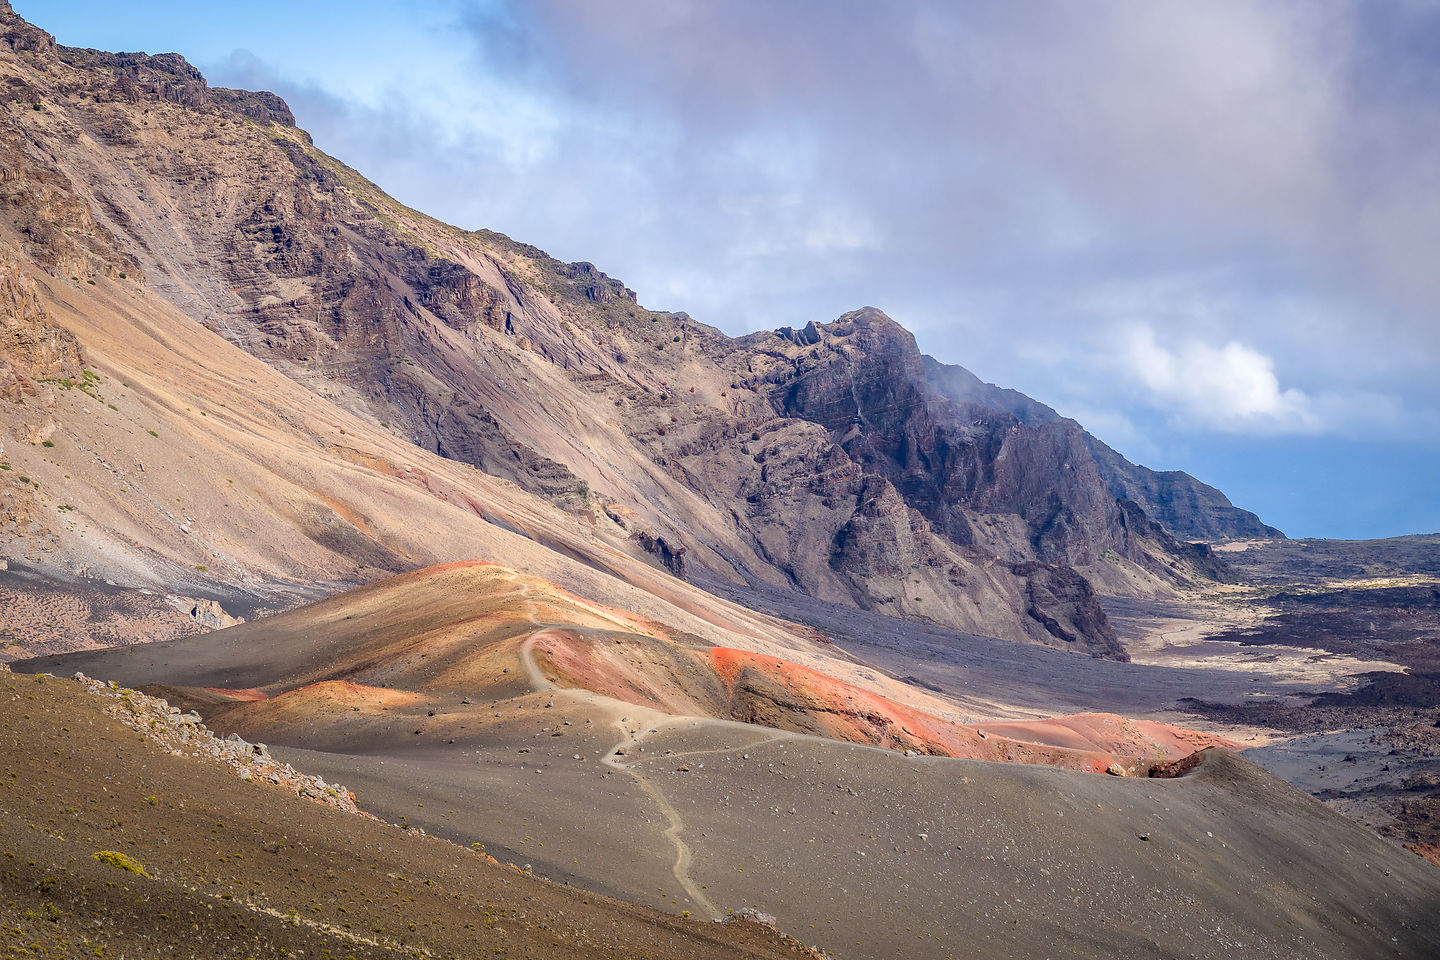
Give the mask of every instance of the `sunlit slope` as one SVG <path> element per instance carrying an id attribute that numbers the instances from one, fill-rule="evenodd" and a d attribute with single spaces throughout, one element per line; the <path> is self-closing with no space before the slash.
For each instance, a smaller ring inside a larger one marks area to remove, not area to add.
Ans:
<path id="1" fill-rule="evenodd" d="M 712 641 L 632 612 L 587 600 L 548 581 L 494 564 L 467 562 L 423 569 L 330 598 L 314 605 L 202 637 L 56 661 L 55 667 L 163 687 L 165 694 L 203 704 L 210 719 L 273 740 L 348 752 L 412 733 L 407 725 L 420 716 L 432 735 L 473 739 L 494 720 L 493 706 L 562 689 L 593 695 L 617 710 L 631 704 L 663 714 L 737 721 L 914 753 L 1059 765 L 1082 770 L 1136 773 L 1224 740 L 1162 724 L 1095 715 L 984 726 L 959 723 L 952 703 L 866 669 L 834 647 L 775 629 L 770 637 L 750 637 L 752 650 Z"/>

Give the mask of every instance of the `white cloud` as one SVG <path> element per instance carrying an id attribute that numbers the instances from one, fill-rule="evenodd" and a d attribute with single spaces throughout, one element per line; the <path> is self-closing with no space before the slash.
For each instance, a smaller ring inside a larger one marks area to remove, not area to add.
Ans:
<path id="1" fill-rule="evenodd" d="M 1371 390 L 1353 389 L 1308 391 L 1299 387 L 1282 385 L 1273 357 L 1234 339 L 1217 346 L 1189 336 L 1171 345 L 1162 344 L 1149 325 L 1128 325 L 1114 329 L 1113 352 L 1119 371 L 1145 394 L 1143 402 L 1163 412 L 1175 426 L 1226 433 L 1266 435 L 1340 435 L 1375 438 L 1434 421 L 1427 413 L 1409 413 L 1398 397 Z"/>
<path id="2" fill-rule="evenodd" d="M 1184 421 L 1231 432 L 1286 432 L 1317 433 L 1324 429 L 1307 394 L 1295 388 L 1282 389 L 1275 372 L 1273 359 L 1235 340 L 1217 347 L 1190 338 L 1173 348 L 1160 345 L 1152 328 L 1142 326 L 1123 329 L 1120 355 L 1129 374 L 1149 391 L 1155 401 Z"/>

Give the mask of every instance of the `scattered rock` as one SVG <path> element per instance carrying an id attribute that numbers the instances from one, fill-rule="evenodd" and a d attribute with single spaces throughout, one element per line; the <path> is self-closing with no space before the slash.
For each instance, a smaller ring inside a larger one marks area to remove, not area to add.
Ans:
<path id="1" fill-rule="evenodd" d="M 210 629 L 221 629 L 245 622 L 244 619 L 230 616 L 216 600 L 205 598 L 200 599 L 171 595 L 166 598 L 172 606 L 184 612 L 196 623 Z"/>
<path id="2" fill-rule="evenodd" d="M 195 712 L 183 713 L 163 700 L 111 683 L 103 683 L 78 672 L 73 676 L 89 693 L 116 701 L 103 709 L 106 714 L 169 750 L 172 755 L 222 763 L 232 768 L 239 779 L 249 782 L 263 781 L 289 789 L 297 795 L 353 813 L 369 816 L 357 807 L 353 793 L 340 785 L 326 783 L 322 778 L 309 776 L 273 759 L 264 743 L 248 743 L 236 733 L 221 739 L 209 731 Z"/>

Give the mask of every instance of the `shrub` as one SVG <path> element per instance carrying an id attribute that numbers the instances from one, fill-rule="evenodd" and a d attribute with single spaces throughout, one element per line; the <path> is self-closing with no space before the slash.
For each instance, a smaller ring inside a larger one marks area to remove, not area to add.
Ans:
<path id="1" fill-rule="evenodd" d="M 53 448 L 55 445 L 53 441 L 49 440 L 43 440 L 41 446 L 48 448 Z"/>
<path id="2" fill-rule="evenodd" d="M 137 860 L 121 852 L 115 851 L 99 851 L 93 854 L 93 859 L 112 866 L 147 878 L 152 877 Z"/>

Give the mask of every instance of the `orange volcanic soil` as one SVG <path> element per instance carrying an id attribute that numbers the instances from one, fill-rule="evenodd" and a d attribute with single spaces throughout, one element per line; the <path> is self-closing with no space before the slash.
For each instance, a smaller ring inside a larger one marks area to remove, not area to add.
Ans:
<path id="1" fill-rule="evenodd" d="M 1440 844 L 1428 843 L 1415 843 L 1403 845 L 1408 849 L 1424 859 L 1440 867 Z"/>
<path id="2" fill-rule="evenodd" d="M 595 631 L 548 629 L 529 638 L 545 680 L 672 713 L 730 719 L 839 740 L 939 756 L 1048 765 L 1093 772 L 1107 772 L 1117 764 L 1127 774 L 1143 773 L 1154 764 L 1168 762 L 1210 745 L 1234 746 L 1221 738 L 1152 721 L 1140 721 L 1107 714 L 1084 714 L 1043 720 L 966 726 L 778 657 L 725 647 L 694 650 L 646 637 Z"/>
<path id="3" fill-rule="evenodd" d="M 680 716 L 740 721 L 784 731 L 926 755 L 1047 765 L 1085 771 L 1142 774 L 1210 745 L 1232 746 L 1221 739 L 1168 725 L 1100 713 L 966 725 L 950 717 L 951 703 L 880 677 L 861 687 L 854 664 L 834 654 L 807 637 L 794 646 L 773 642 L 766 653 L 711 642 L 624 609 L 591 600 L 541 578 L 487 562 L 457 562 L 410 572 L 280 616 L 223 630 L 210 641 L 157 650 L 150 667 L 127 658 L 127 667 L 150 677 L 174 676 L 172 685 L 149 690 L 250 736 L 336 750 L 414 736 L 418 728 L 449 740 L 473 738 L 500 716 L 495 707 L 558 685 Z"/>
<path id="4" fill-rule="evenodd" d="M 813 670 L 774 657 L 718 647 L 711 651 L 711 662 L 732 691 L 745 687 L 748 677 L 758 676 L 796 696 L 812 713 L 825 717 L 825 733 L 833 738 L 939 755 L 984 760 L 1036 763 L 1104 773 L 1116 762 L 1131 773 L 1153 761 L 1171 760 L 1211 745 L 1234 747 L 1233 743 L 1218 737 L 1157 722 L 1134 720 L 1109 714 L 1085 714 L 1032 721 L 965 726 L 901 704 Z"/>

